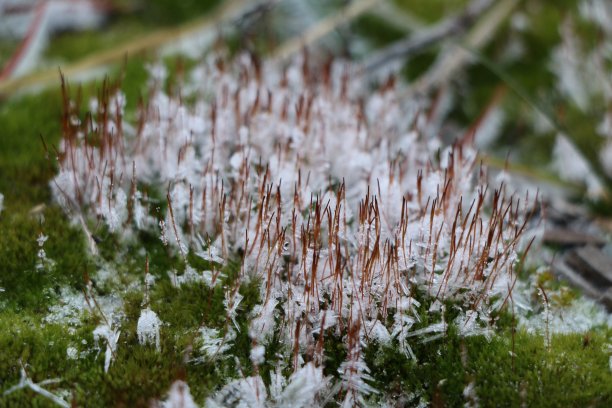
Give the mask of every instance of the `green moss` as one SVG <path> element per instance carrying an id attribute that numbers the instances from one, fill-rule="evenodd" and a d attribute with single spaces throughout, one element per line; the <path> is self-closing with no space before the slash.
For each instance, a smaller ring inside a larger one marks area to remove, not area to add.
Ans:
<path id="1" fill-rule="evenodd" d="M 552 337 L 550 350 L 546 349 L 542 338 L 520 331 L 516 334 L 514 350 L 516 357 L 512 359 L 507 339 L 497 338 L 488 344 L 485 339 L 468 339 L 469 359 L 467 369 L 476 377 L 477 393 L 482 403 L 487 406 L 515 406 L 525 402 L 534 406 L 608 406 L 612 401 L 612 379 L 609 372 L 608 359 L 604 347 L 610 334 L 609 330 L 586 334 L 556 335 Z M 590 339 L 585 345 L 585 335 Z"/>
<path id="2" fill-rule="evenodd" d="M 460 338 L 452 329 L 445 338 L 424 344 L 416 342 L 412 346 L 417 357 L 416 361 L 409 359 L 395 347 L 372 345 L 366 349 L 365 357 L 375 379 L 375 386 L 391 397 L 406 404 L 416 405 L 420 398 L 435 405 L 444 406 L 460 406 L 464 404 L 463 390 L 469 383 L 474 382 L 476 394 L 481 406 L 519 406 L 524 403 L 530 406 L 608 406 L 612 401 L 612 383 L 605 346 L 611 333 L 609 329 L 585 334 L 556 335 L 552 337 L 550 350 L 546 349 L 542 337 L 519 331 L 515 334 L 513 348 L 510 333 L 488 340 L 481 336 Z"/>
<path id="3" fill-rule="evenodd" d="M 42 212 L 45 220 L 41 225 L 39 218 L 24 212 L 8 211 L 0 219 L 0 283 L 6 290 L 1 297 L 13 307 L 19 309 L 23 308 L 44 311 L 49 300 L 58 297 L 60 288 L 68 285 L 78 290 L 82 285 L 84 272 L 91 266 L 84 247 L 84 239 L 80 231 L 70 226 L 58 207 L 52 207 Z M 41 231 L 49 237 L 44 247 L 47 256 L 55 265 L 46 265 L 41 271 L 36 268 L 39 247 L 36 238 Z"/>
<path id="4" fill-rule="evenodd" d="M 161 399 L 175 379 L 182 378 L 189 382 L 196 397 L 202 399 L 227 381 L 228 376 L 238 376 L 236 362 L 231 358 L 214 363 L 186 364 L 185 358 L 196 357 L 188 352 L 194 346 L 198 328 L 203 325 L 225 329 L 232 322 L 227 321 L 223 301 L 225 294 L 224 285 L 237 276 L 236 263 L 230 263 L 224 272 L 225 281 L 213 290 L 202 284 L 183 285 L 180 289 L 172 287 L 168 278 L 159 280 L 150 293 L 150 306 L 166 324 L 161 329 L 161 354 L 152 347 L 138 345 L 136 333 L 136 324 L 143 306 L 143 292 L 128 292 L 124 297 L 124 317 L 116 356 L 107 375 L 103 371 L 104 346 L 99 353 L 92 349 L 93 340 L 92 331 L 98 319 L 87 318 L 82 326 L 71 336 L 65 328 L 57 325 L 41 326 L 38 316 L 5 311 L 0 314 L 0 347 L 7 352 L 0 357 L 0 383 L 4 384 L 2 391 L 19 381 L 19 361 L 27 362 L 28 372 L 34 381 L 57 377 L 63 379 L 60 384 L 49 389 L 69 389 L 77 405 L 98 406 L 148 406 L 150 399 Z M 255 281 L 241 286 L 240 293 L 243 297 L 236 319 L 239 329 L 230 352 L 239 359 L 241 372 L 247 375 L 252 372 L 249 356 L 251 343 L 248 333 L 249 315 L 259 298 L 259 284 Z M 24 405 L 28 400 L 47 407 L 47 401 L 26 390 L 9 395 L 6 400 L 9 404 Z M 77 347 L 85 356 L 76 360 L 66 360 L 67 346 Z M 83 339 L 87 345 L 80 344 Z"/>

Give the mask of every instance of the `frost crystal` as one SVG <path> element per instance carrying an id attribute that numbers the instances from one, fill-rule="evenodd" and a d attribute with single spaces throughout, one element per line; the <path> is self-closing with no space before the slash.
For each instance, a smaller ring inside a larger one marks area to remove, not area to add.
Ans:
<path id="1" fill-rule="evenodd" d="M 327 378 L 324 377 L 322 367 L 317 367 L 312 363 L 308 363 L 296 371 L 290 376 L 287 386 L 283 385 L 288 382 L 283 378 L 279 370 L 275 373 L 271 373 L 271 382 L 278 385 L 275 388 L 271 386 L 271 394 L 274 388 L 274 393 L 270 396 L 276 403 L 277 407 L 307 407 L 318 406 L 315 402 L 317 397 L 322 390 L 324 390 L 327 384 Z"/>
<path id="2" fill-rule="evenodd" d="M 250 354 L 250 358 L 254 365 L 259 365 L 265 362 L 265 347 L 261 345 L 257 345 L 259 346 L 254 346 L 251 350 Z"/>
<path id="3" fill-rule="evenodd" d="M 98 326 L 93 332 L 94 341 L 97 348 L 99 348 L 99 342 L 102 338 L 105 342 L 106 346 L 104 368 L 105 372 L 107 372 L 114 357 L 117 349 L 119 336 L 120 336 L 120 331 L 111 327 L 113 326 L 112 322 L 109 324 L 105 323 Z"/>
<path id="4" fill-rule="evenodd" d="M 217 408 L 226 407 L 262 408 L 266 407 L 267 392 L 263 381 L 260 376 L 255 376 L 233 381 L 228 384 L 211 399 L 207 399 L 206 404 L 207 407 Z"/>
<path id="5" fill-rule="evenodd" d="M 475 387 L 475 383 L 473 381 L 466 385 L 463 391 L 463 395 L 466 400 L 466 402 L 464 406 L 466 408 L 476 408 L 480 406 L 478 397 L 476 393 Z"/>
<path id="6" fill-rule="evenodd" d="M 224 353 L 229 350 L 235 337 L 235 333 L 233 331 L 229 331 L 224 337 L 220 335 L 219 330 L 212 328 L 202 327 L 199 332 L 199 349 L 203 356 L 204 357 L 195 359 L 196 362 L 207 360 L 212 360 L 222 358 Z"/>
<path id="7" fill-rule="evenodd" d="M 156 350 L 160 352 L 160 330 L 162 323 L 155 312 L 148 308 L 142 310 L 137 325 L 137 332 L 138 340 L 141 345 L 151 344 L 155 344 Z"/>
<path id="8" fill-rule="evenodd" d="M 172 384 L 170 389 L 166 400 L 162 402 L 161 407 L 164 408 L 197 408 L 198 406 L 195 402 L 190 392 L 190 388 L 186 382 L 178 380 Z"/>
<path id="9" fill-rule="evenodd" d="M 31 380 L 27 374 L 23 365 L 21 366 L 21 377 L 18 384 L 4 391 L 3 395 L 5 396 L 21 389 L 28 388 L 33 392 L 51 401 L 55 404 L 61 407 L 69 408 L 70 404 L 63 399 L 42 387 L 44 385 L 56 383 L 60 382 L 60 379 L 50 379 L 35 383 Z"/>
<path id="10" fill-rule="evenodd" d="M 78 358 L 78 350 L 74 347 L 68 347 L 66 351 L 66 357 L 71 360 L 74 360 Z"/>
<path id="11" fill-rule="evenodd" d="M 47 257 L 46 252 L 43 247 L 45 243 L 49 238 L 41 232 L 37 238 L 37 242 L 39 249 L 37 253 L 37 259 L 36 269 L 40 271 L 44 270 L 46 266 L 53 264 Z"/>

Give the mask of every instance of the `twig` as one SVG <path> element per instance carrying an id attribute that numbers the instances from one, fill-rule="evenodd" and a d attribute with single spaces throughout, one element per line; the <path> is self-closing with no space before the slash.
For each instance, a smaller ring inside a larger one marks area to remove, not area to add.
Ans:
<path id="1" fill-rule="evenodd" d="M 371 74 L 392 61 L 401 58 L 405 58 L 420 52 L 429 47 L 449 37 L 465 32 L 478 17 L 491 6 L 494 0 L 473 0 L 463 12 L 452 16 L 433 26 L 417 33 L 413 36 L 396 42 L 371 56 L 364 62 L 362 68 L 364 73 Z"/>
<path id="2" fill-rule="evenodd" d="M 562 180 L 555 175 L 546 171 L 542 171 L 526 165 L 508 162 L 508 160 L 485 154 L 481 152 L 478 155 L 479 160 L 488 167 L 510 172 L 510 173 L 549 184 L 553 186 L 574 192 L 578 192 L 582 190 L 581 186 L 575 183 L 569 182 Z"/>
<path id="3" fill-rule="evenodd" d="M 387 1 L 382 3 L 380 6 L 372 10 L 372 14 L 384 20 L 392 25 L 397 29 L 404 31 L 414 31 L 419 29 L 423 29 L 426 27 L 426 23 L 417 16 L 399 7 L 392 2 Z"/>
<path id="4" fill-rule="evenodd" d="M 234 0 L 221 3 L 222 5 L 206 16 L 175 28 L 160 30 L 124 43 L 112 49 L 101 51 L 62 68 L 62 72 L 67 76 L 83 75 L 96 69 L 114 63 L 119 63 L 128 55 L 134 55 L 145 51 L 162 47 L 166 45 L 174 44 L 181 39 L 197 33 L 199 35 L 203 29 L 213 30 L 218 26 L 229 20 L 235 20 L 257 7 L 260 2 L 253 3 L 247 0 Z M 44 87 L 57 82 L 57 66 L 38 72 L 0 82 L 0 96 L 6 96 L 20 90 Z"/>
<path id="5" fill-rule="evenodd" d="M 20 362 L 21 368 L 20 370 L 21 376 L 19 383 L 10 388 L 3 393 L 4 397 L 14 392 L 24 388 L 28 388 L 34 392 L 50 400 L 56 404 L 62 407 L 69 408 L 70 406 L 66 401 L 45 389 L 40 386 L 43 385 L 60 382 L 60 379 L 51 379 L 42 381 L 38 383 L 35 383 L 30 379 L 25 370 L 25 368 L 22 362 Z"/>
<path id="6" fill-rule="evenodd" d="M 479 20 L 475 27 L 469 32 L 464 42 L 465 48 L 458 44 L 440 56 L 433 67 L 419 78 L 411 87 L 410 92 L 418 94 L 425 94 L 438 85 L 447 81 L 452 77 L 455 72 L 468 62 L 470 55 L 469 51 L 463 48 L 476 49 L 482 48 L 488 41 L 492 39 L 494 32 L 508 16 L 519 2 L 521 0 L 500 0 L 486 13 Z"/>
<path id="7" fill-rule="evenodd" d="M 305 47 L 315 42 L 334 30 L 338 27 L 350 21 L 367 11 L 374 6 L 382 1 L 380 0 L 359 0 L 353 2 L 333 15 L 325 18 L 309 29 L 302 35 L 296 38 L 291 39 L 281 45 L 270 54 L 273 59 L 283 60 L 288 58 L 298 52 Z"/>

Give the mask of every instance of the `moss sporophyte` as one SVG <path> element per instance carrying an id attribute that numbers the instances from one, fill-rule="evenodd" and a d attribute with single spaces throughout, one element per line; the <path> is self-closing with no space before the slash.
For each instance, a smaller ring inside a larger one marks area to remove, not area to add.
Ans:
<path id="1" fill-rule="evenodd" d="M 148 103 L 140 107 L 135 124 L 125 119 L 125 98 L 120 90 L 106 86 L 84 116 L 64 85 L 63 137 L 58 149 L 58 175 L 50 182 L 54 198 L 83 229 L 87 237 L 94 237 L 85 220 L 96 219 L 123 242 L 132 242 L 140 231 L 161 235 L 160 244 L 187 266 L 182 276 L 171 276 L 177 287 L 180 278 L 223 293 L 223 320 L 217 328 L 202 323 L 198 329 L 203 355 L 197 361 L 231 357 L 236 336 L 245 330 L 252 347 L 247 365 L 252 375 L 230 383 L 207 401 L 210 405 L 233 399 L 301 403 L 334 399 L 350 407 L 378 393 L 363 352 L 372 343 L 396 347 L 409 359 L 415 359 L 414 344 L 442 338 L 454 324 L 462 337 L 492 332 L 491 315 L 508 302 L 517 274 L 514 268 L 530 242 L 524 238 L 537 196 L 517 197 L 504 185 L 488 186 L 484 170 L 476 165 L 476 155 L 468 136 L 445 148 L 437 139 L 423 138 L 421 129 L 429 125 L 417 102 L 401 99 L 395 85 L 387 84 L 371 94 L 359 88 L 359 81 L 350 81 L 352 66 L 341 61 L 318 68 L 304 56 L 285 68 L 245 55 L 223 63 L 214 55 L 193 70 L 179 97 L 164 93 L 165 70 L 152 67 Z M 141 312 L 137 328 L 139 342 L 160 348 L 161 323 L 151 302 Z M 322 375 L 327 359 L 325 341 L 330 335 L 344 339 L 347 354 L 335 373 Z M 251 281 L 259 282 L 258 301 L 241 324 L 241 287 Z M 95 330 L 108 341 L 106 370 L 116 350 L 120 327 L 104 324 Z M 432 301 L 428 325 L 422 325 L 421 302 L 414 297 L 417 290 Z M 239 270 L 233 279 L 217 277 L 229 260 L 238 257 Z M 262 363 L 279 367 L 273 377 L 262 379 L 259 367 Z M 206 262 L 207 270 L 193 270 L 188 260 L 189 253 Z M 450 301 L 457 310 L 450 322 L 442 305 Z M 272 341 L 279 345 L 274 356 L 266 352 Z M 165 191 L 160 200 L 146 191 Z M 92 251 L 97 252 L 95 240 L 88 240 Z M 192 96 L 193 105 L 180 102 Z"/>

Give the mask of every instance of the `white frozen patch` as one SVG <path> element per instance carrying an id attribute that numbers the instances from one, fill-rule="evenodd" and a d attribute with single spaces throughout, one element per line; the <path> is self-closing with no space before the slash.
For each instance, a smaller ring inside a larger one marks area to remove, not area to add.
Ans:
<path id="1" fill-rule="evenodd" d="M 190 392 L 190 388 L 186 382 L 178 380 L 172 384 L 167 396 L 166 400 L 163 401 L 161 405 L 164 408 L 197 408 L 198 406 L 195 402 Z"/>
<path id="2" fill-rule="evenodd" d="M 206 407 L 217 408 L 230 406 L 254 408 L 266 408 L 267 393 L 265 385 L 260 376 L 256 376 L 232 381 L 224 387 L 212 398 L 206 399 Z"/>
<path id="3" fill-rule="evenodd" d="M 43 318 L 43 322 L 50 324 L 58 324 L 74 326 L 80 325 L 82 313 L 87 310 L 88 306 L 82 293 L 72 293 L 67 290 L 62 290 L 59 302 L 56 304 L 49 307 L 49 313 Z"/>
<path id="4" fill-rule="evenodd" d="M 257 345 L 252 348 L 250 354 L 250 358 L 254 365 L 259 365 L 265 362 L 265 347 L 262 345 Z"/>
<path id="5" fill-rule="evenodd" d="M 568 307 L 550 307 L 547 313 L 539 313 L 529 317 L 523 316 L 520 320 L 519 325 L 525 327 L 529 333 L 536 333 L 544 335 L 547 331 L 551 334 L 562 333 L 583 333 L 598 326 L 612 326 L 612 315 L 606 312 L 604 308 L 599 304 L 591 300 L 584 298 L 577 298 Z"/>
<path id="6" fill-rule="evenodd" d="M 137 332 L 138 340 L 141 345 L 154 344 L 157 351 L 160 351 L 160 330 L 162 323 L 156 313 L 150 309 L 148 308 L 142 310 L 137 325 Z"/>
<path id="7" fill-rule="evenodd" d="M 70 346 L 72 347 L 68 347 L 66 351 L 66 357 L 71 360 L 76 360 L 78 357 L 78 350 L 74 347 Z"/>
<path id="8" fill-rule="evenodd" d="M 67 288 L 61 288 L 60 295 L 57 303 L 49 307 L 47 315 L 43 317 L 42 321 L 46 324 L 57 324 L 75 327 L 80 326 L 82 317 L 84 313 L 89 311 L 89 306 L 82 292 L 73 292 Z M 117 294 L 113 295 L 96 297 L 97 303 L 104 315 L 109 316 L 114 315 L 121 319 L 121 311 L 123 307 L 122 299 Z"/>
<path id="9" fill-rule="evenodd" d="M 480 406 L 478 397 L 476 391 L 475 383 L 473 381 L 466 385 L 463 391 L 463 396 L 466 400 L 464 407 L 467 408 L 476 408 Z"/>
<path id="10" fill-rule="evenodd" d="M 323 376 L 323 371 L 322 367 L 317 367 L 312 363 L 307 363 L 292 374 L 287 382 L 278 369 L 275 373 L 271 373 L 271 385 L 270 389 L 271 397 L 276 403 L 277 407 L 307 407 L 316 406 L 315 399 L 327 384 L 328 379 Z"/>
<path id="11" fill-rule="evenodd" d="M 541 299 L 534 305 L 533 294 L 537 275 L 533 275 L 530 282 L 517 281 L 512 296 L 512 306 L 518 318 L 519 327 L 523 327 L 530 333 L 537 333 L 541 335 L 551 334 L 583 333 L 598 326 L 612 326 L 612 314 L 608 313 L 602 305 L 583 296 L 576 298 L 568 306 L 561 306 L 554 304 L 550 304 L 546 313 L 534 313 L 535 309 L 543 306 L 545 302 Z M 546 295 L 550 298 L 558 292 L 548 290 Z"/>
<path id="12" fill-rule="evenodd" d="M 110 319 L 109 323 L 100 324 L 93 332 L 95 346 L 99 351 L 101 347 L 100 342 L 106 343 L 104 366 L 104 371 L 108 372 L 110 365 L 114 358 L 117 349 L 120 332 L 119 330 L 113 327 L 112 319 Z"/>
<path id="13" fill-rule="evenodd" d="M 194 359 L 195 362 L 207 361 L 223 358 L 223 354 L 229 350 L 235 337 L 235 333 L 230 330 L 225 336 L 221 336 L 219 329 L 209 328 L 204 326 L 199 331 L 199 336 L 198 340 L 200 353 L 204 356 Z"/>

